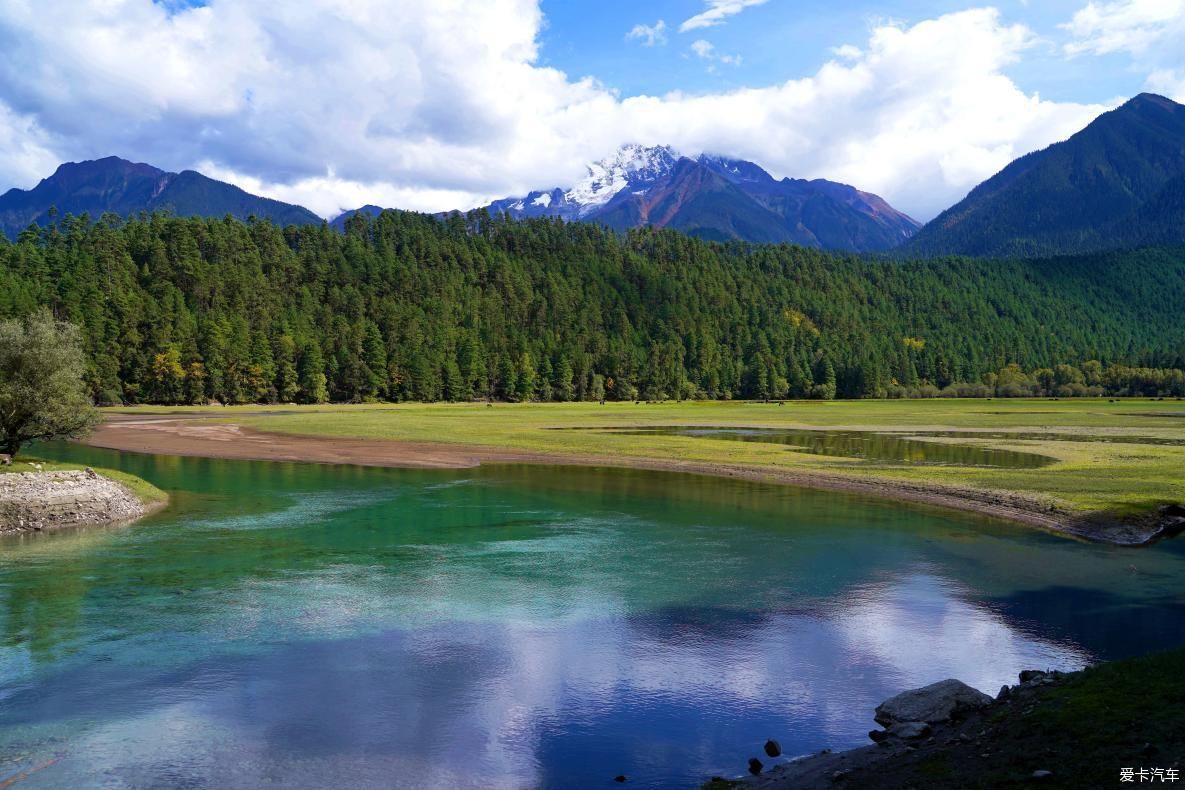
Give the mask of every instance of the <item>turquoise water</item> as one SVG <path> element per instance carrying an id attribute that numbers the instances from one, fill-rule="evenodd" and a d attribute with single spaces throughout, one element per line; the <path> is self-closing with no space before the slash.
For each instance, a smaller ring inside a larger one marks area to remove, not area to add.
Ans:
<path id="1" fill-rule="evenodd" d="M 1087 662 L 1185 644 L 1184 543 L 1134 551 L 1082 544 L 980 518 L 841 495 L 710 478 L 623 470 L 505 466 L 449 473 L 155 457 L 60 447 L 59 457 L 136 472 L 173 493 L 171 509 L 134 526 L 0 541 L 0 779 L 32 770 L 20 787 L 106 786 L 465 787 L 611 787 L 620 773 L 634 786 L 690 786 L 713 774 L 739 775 L 769 736 L 791 754 L 865 744 L 874 705 L 901 689 L 955 676 L 992 693 L 1026 667 L 1075 669 Z"/>

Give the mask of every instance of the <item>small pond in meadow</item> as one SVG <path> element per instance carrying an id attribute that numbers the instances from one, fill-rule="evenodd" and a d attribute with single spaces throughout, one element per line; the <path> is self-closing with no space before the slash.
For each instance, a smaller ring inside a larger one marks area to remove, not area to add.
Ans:
<path id="1" fill-rule="evenodd" d="M 663 435 L 786 445 L 792 451 L 834 457 L 858 458 L 869 462 L 1019 468 L 1037 468 L 1055 463 L 1056 459 L 1038 454 L 914 438 L 923 434 L 902 434 L 862 431 L 686 426 L 658 426 L 626 429 L 574 429 L 593 430 L 618 435 Z M 955 433 L 934 434 L 934 436 L 960 436 Z M 974 439 L 973 435 L 963 434 L 963 438 Z"/>

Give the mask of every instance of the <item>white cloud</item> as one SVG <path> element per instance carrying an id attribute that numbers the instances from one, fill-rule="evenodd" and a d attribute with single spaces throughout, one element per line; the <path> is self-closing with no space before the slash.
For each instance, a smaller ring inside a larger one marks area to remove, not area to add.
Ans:
<path id="1" fill-rule="evenodd" d="M 706 10 L 684 21 L 680 27 L 680 32 L 685 32 L 695 29 L 711 27 L 722 24 L 726 18 L 740 13 L 747 8 L 764 4 L 768 0 L 704 0 L 707 6 Z"/>
<path id="2" fill-rule="evenodd" d="M 1101 54 L 1120 52 L 1141 55 L 1168 38 L 1173 38 L 1173 46 L 1178 49 L 1185 47 L 1185 0 L 1123 0 L 1116 2 L 1099 4 L 1092 2 L 1076 13 L 1068 24 L 1062 26 L 1076 39 L 1065 46 L 1066 52 L 1072 55 L 1084 53 Z"/>
<path id="3" fill-rule="evenodd" d="M 653 25 L 637 24 L 626 35 L 627 40 L 640 39 L 644 46 L 651 47 L 658 45 L 665 45 L 667 42 L 667 27 L 665 21 L 660 19 Z"/>
<path id="4" fill-rule="evenodd" d="M 8 175 L 12 183 L 30 185 L 49 175 L 61 161 L 51 150 L 51 142 L 32 116 L 16 114 L 0 100 L 0 175 Z M 7 190 L 7 186 L 0 182 L 0 194 Z"/>
<path id="5" fill-rule="evenodd" d="M 1003 73 L 1035 40 L 1028 28 L 1003 23 L 997 10 L 977 8 L 908 26 L 883 24 L 872 29 L 867 44 L 801 79 L 721 93 L 622 97 L 591 79 L 575 80 L 538 62 L 538 37 L 544 21 L 538 0 L 440 0 L 429 5 L 417 0 L 313 0 L 281 7 L 265 0 L 212 0 L 203 8 L 167 11 L 147 0 L 62 0 L 49 6 L 28 0 L 0 3 L 0 183 L 29 186 L 59 161 L 115 154 L 173 169 L 193 167 L 266 195 L 300 202 L 326 216 L 366 202 L 430 211 L 469 207 L 494 198 L 577 181 L 591 159 L 601 158 L 624 142 L 668 143 L 684 152 L 712 151 L 748 158 L 781 176 L 833 178 L 873 191 L 921 219 L 931 216 L 1018 155 L 1063 138 L 1082 127 L 1105 107 L 1051 102 L 1024 92 Z"/>
<path id="6" fill-rule="evenodd" d="M 844 45 L 830 49 L 831 53 L 845 60 L 857 60 L 864 54 L 861 49 L 852 45 Z"/>
<path id="7" fill-rule="evenodd" d="M 691 51 L 699 58 L 711 62 L 710 70 L 714 70 L 714 63 L 720 63 L 728 65 L 739 65 L 742 58 L 738 55 L 721 54 L 717 52 L 713 44 L 705 40 L 701 39 L 693 42 L 690 46 Z"/>
<path id="8" fill-rule="evenodd" d="M 874 29 L 861 57 L 844 64 L 829 62 L 811 77 L 761 89 L 745 89 L 718 95 L 627 98 L 622 105 L 638 140 L 661 136 L 681 151 L 710 150 L 731 153 L 760 163 L 779 176 L 824 177 L 847 182 L 877 193 L 920 219 L 927 219 L 1022 154 L 1070 136 L 1108 107 L 1049 102 L 1024 92 L 1003 73 L 1036 41 L 1032 32 L 1020 25 L 1004 25 L 997 10 L 979 9 L 944 16 L 909 27 L 886 24 Z"/>
<path id="9" fill-rule="evenodd" d="M 1149 90 L 1171 98 L 1178 102 L 1185 103 L 1185 69 L 1178 70 L 1168 69 L 1159 69 L 1150 74 L 1146 84 Z"/>
<path id="10" fill-rule="evenodd" d="M 342 178 L 331 172 L 321 176 L 300 178 L 289 183 L 277 183 L 237 171 L 210 160 L 204 160 L 193 168 L 212 178 L 234 184 L 248 192 L 303 206 L 330 220 L 345 211 L 368 205 L 373 205 L 433 211 L 470 207 L 489 202 L 489 195 L 461 189 L 438 189 L 420 186 L 405 186 L 383 181 L 357 180 Z"/>
<path id="11" fill-rule="evenodd" d="M 1121 53 L 1129 55 L 1136 70 L 1149 73 L 1146 84 L 1148 89 L 1181 101 L 1185 100 L 1185 0 L 1122 0 L 1108 3 L 1090 3 L 1076 13 L 1068 23 L 1062 26 L 1073 38 L 1064 48 L 1067 55 L 1072 57 L 1085 54 L 1102 55 Z"/>

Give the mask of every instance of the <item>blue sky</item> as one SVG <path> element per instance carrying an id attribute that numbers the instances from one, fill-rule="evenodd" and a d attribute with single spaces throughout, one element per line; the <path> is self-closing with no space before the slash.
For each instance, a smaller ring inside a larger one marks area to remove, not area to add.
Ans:
<path id="1" fill-rule="evenodd" d="M 966 9 L 974 4 L 949 0 L 895 0 L 891 2 L 838 2 L 834 0 L 773 0 L 744 10 L 718 26 L 679 33 L 679 24 L 704 9 L 702 0 L 659 0 L 642 4 L 623 0 L 543 0 L 542 7 L 549 21 L 541 37 L 543 62 L 574 76 L 593 76 L 624 95 L 663 93 L 675 90 L 701 92 L 775 83 L 811 74 L 842 44 L 862 46 L 870 26 L 889 20 L 907 24 Z M 1085 4 L 1076 0 L 1002 0 L 990 3 L 1012 21 L 1024 23 L 1045 40 L 1020 63 L 1006 70 L 1022 88 L 1056 101 L 1097 102 L 1120 96 L 1130 97 L 1143 89 L 1144 74 L 1129 68 L 1123 54 L 1067 60 L 1059 49 L 1071 36 L 1060 28 Z M 712 69 L 689 50 L 696 39 L 708 40 L 719 52 L 740 55 L 740 64 Z M 636 24 L 653 25 L 660 20 L 666 22 L 666 43 L 646 46 L 625 36 Z"/>
<path id="2" fill-rule="evenodd" d="M 668 144 L 684 154 L 715 153 L 754 161 L 777 177 L 828 178 L 874 192 L 921 221 L 932 217 L 1017 157 L 1067 137 L 1128 97 L 1149 89 L 1185 102 L 1185 0 L 854 0 L 303 0 L 293 4 L 264 0 L 9 0 L 0 3 L 0 186 L 30 187 L 63 162 L 115 155 L 173 170 L 193 168 L 264 195 L 304 205 L 325 216 L 368 203 L 426 211 L 466 208 L 537 189 L 571 185 L 587 174 L 587 165 L 627 143 Z"/>

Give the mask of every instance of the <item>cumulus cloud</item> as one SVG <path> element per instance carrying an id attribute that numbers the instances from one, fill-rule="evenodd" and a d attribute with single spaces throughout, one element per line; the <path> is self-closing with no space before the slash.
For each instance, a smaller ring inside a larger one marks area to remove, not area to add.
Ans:
<path id="1" fill-rule="evenodd" d="M 651 47 L 658 45 L 662 45 L 667 43 L 667 27 L 665 21 L 660 19 L 653 25 L 637 24 L 627 33 L 626 40 L 640 40 L 644 46 Z"/>
<path id="2" fill-rule="evenodd" d="M 626 142 L 667 143 L 688 154 L 706 150 L 754 160 L 779 176 L 833 178 L 876 192 L 923 220 L 1019 155 L 1064 138 L 1083 126 L 1106 107 L 1045 101 L 1023 91 L 1004 73 L 1036 40 L 1025 26 L 1006 24 L 995 9 L 968 10 L 907 26 L 886 23 L 873 28 L 864 47 L 847 49 L 809 76 L 777 84 L 716 93 L 621 96 L 593 79 L 574 79 L 539 62 L 538 41 L 544 21 L 538 0 L 440 0 L 429 5 L 417 0 L 315 0 L 280 6 L 265 0 L 211 0 L 203 7 L 166 9 L 148 0 L 61 0 L 48 7 L 28 0 L 0 3 L 0 183 L 30 186 L 58 161 L 116 154 L 175 170 L 192 166 L 261 194 L 297 201 L 326 216 L 367 202 L 431 211 L 474 206 L 494 198 L 577 181 L 586 165 Z M 707 13 L 736 4 L 714 3 Z"/>
<path id="3" fill-rule="evenodd" d="M 1073 38 L 1063 48 L 1070 57 L 1086 54 L 1101 55 L 1124 53 L 1132 57 L 1134 67 L 1148 73 L 1147 89 L 1185 101 L 1185 0 L 1120 0 L 1119 2 L 1099 3 L 1091 2 L 1076 13 L 1069 22 L 1062 26 Z"/>
<path id="4" fill-rule="evenodd" d="M 667 139 L 681 150 L 710 150 L 738 155 L 760 163 L 779 176 L 834 178 L 875 192 L 921 219 L 927 219 L 962 196 L 971 187 L 1022 154 L 1068 137 L 1103 111 L 1105 106 L 1049 102 L 1021 90 L 1004 73 L 1037 39 L 1025 26 L 1004 24 L 997 10 L 978 9 L 945 16 L 909 27 L 886 24 L 873 29 L 863 54 L 844 63 L 828 62 L 813 76 L 762 89 L 745 89 L 717 95 L 630 98 L 621 103 L 627 128 L 637 129 L 639 139 L 653 139 L 661 119 Z"/>
<path id="5" fill-rule="evenodd" d="M 722 24 L 729 17 L 740 13 L 747 8 L 764 4 L 768 0 L 705 0 L 707 6 L 706 10 L 684 21 L 680 27 L 680 32 L 686 32 L 691 30 L 710 27 Z"/>

